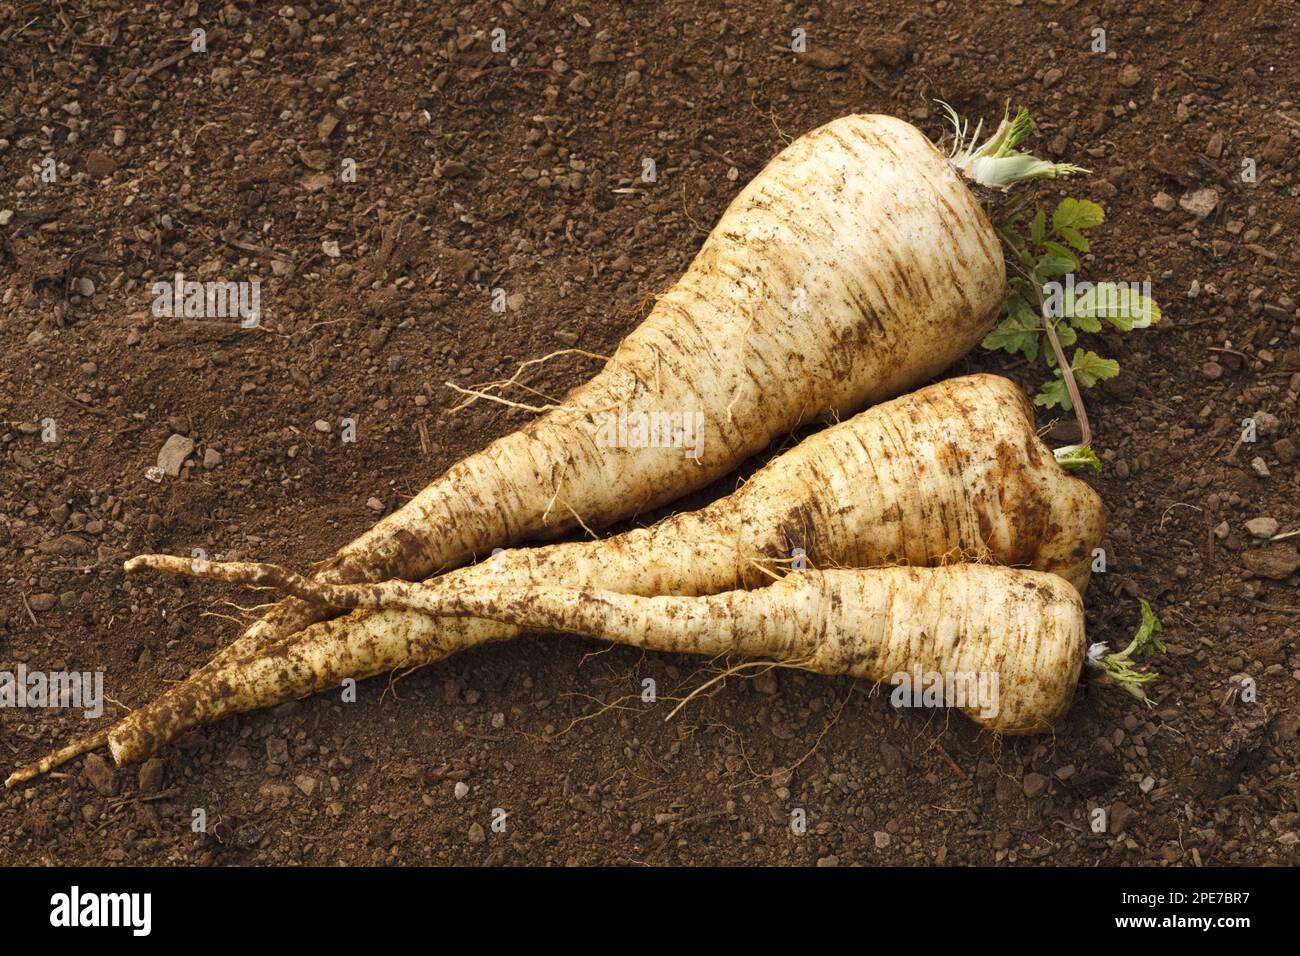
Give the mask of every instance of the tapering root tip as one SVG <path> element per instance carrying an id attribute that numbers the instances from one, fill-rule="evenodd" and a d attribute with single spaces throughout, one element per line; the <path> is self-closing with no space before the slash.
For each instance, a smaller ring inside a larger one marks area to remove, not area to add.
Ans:
<path id="1" fill-rule="evenodd" d="M 300 575 L 274 564 L 241 561 L 221 562 L 201 557 L 190 558 L 157 554 L 147 554 L 134 557 L 124 562 L 123 569 L 127 574 L 143 570 L 151 570 L 188 577 L 218 580 L 236 584 L 278 588 L 292 593 L 307 586 L 307 581 Z"/>
<path id="2" fill-rule="evenodd" d="M 80 739 L 49 754 L 37 761 L 19 768 L 5 780 L 4 787 L 8 789 L 41 776 L 77 757 L 105 746 L 108 741 L 109 729 L 105 728 L 91 735 Z"/>
<path id="3" fill-rule="evenodd" d="M 200 576 L 208 562 L 202 559 L 159 554 L 143 554 L 129 559 L 123 563 L 123 571 L 129 574 L 149 570 L 188 576 Z"/>

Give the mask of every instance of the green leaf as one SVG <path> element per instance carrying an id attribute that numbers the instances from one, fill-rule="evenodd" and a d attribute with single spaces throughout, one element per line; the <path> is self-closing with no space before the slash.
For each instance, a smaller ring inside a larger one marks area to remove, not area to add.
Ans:
<path id="1" fill-rule="evenodd" d="M 1157 616 L 1144 599 L 1140 599 L 1142 621 L 1134 637 L 1123 651 L 1102 656 L 1098 662 L 1103 669 L 1105 679 L 1139 700 L 1151 705 L 1151 701 L 1142 689 L 1143 685 L 1153 682 L 1159 675 L 1153 671 L 1138 671 L 1133 665 L 1136 658 L 1154 653 L 1164 653 L 1168 648 L 1156 635 L 1164 629 Z M 1094 660 L 1091 648 L 1088 660 Z M 1106 645 L 1099 645 L 1103 650 Z"/>
<path id="2" fill-rule="evenodd" d="M 1054 455 L 1061 468 L 1067 471 L 1080 470 L 1084 468 L 1091 468 L 1097 472 L 1101 472 L 1101 461 L 1090 447 L 1070 446 L 1054 450 Z"/>
<path id="3" fill-rule="evenodd" d="M 1120 331 L 1130 331 L 1135 328 L 1145 328 L 1159 321 L 1161 317 L 1160 309 L 1152 299 L 1142 294 L 1130 285 L 1104 282 L 1099 283 L 1077 298 L 1074 304 L 1075 314 L 1103 318 Z"/>
<path id="4" fill-rule="evenodd" d="M 1074 268 L 1069 271 L 1073 271 L 1077 270 L 1079 263 L 1077 256 L 1069 247 L 1053 241 L 1048 240 L 1043 243 L 1044 247 L 1052 256 L 1068 260 L 1072 263 Z"/>
<path id="5" fill-rule="evenodd" d="M 1079 305 L 1080 299 L 1075 288 L 1064 284 L 1059 290 L 1053 289 L 1045 301 L 1046 306 L 1058 322 L 1068 322 L 1073 328 L 1083 332 L 1094 333 L 1101 330 L 1101 323 L 1086 306 L 1081 309 Z"/>
<path id="6" fill-rule="evenodd" d="M 1005 137 L 998 151 L 997 156 L 1007 156 L 1028 138 L 1031 132 L 1030 114 L 1028 108 L 1022 106 L 1017 108 L 1017 113 L 1011 121 Z"/>
<path id="7" fill-rule="evenodd" d="M 1101 323 L 1096 319 L 1090 316 L 1084 315 L 1070 314 L 1068 317 L 1071 324 L 1078 330 L 1085 333 L 1095 333 L 1101 331 Z"/>
<path id="8" fill-rule="evenodd" d="M 1018 230 L 1019 222 L 1022 217 L 1022 213 L 1017 213 L 1001 224 L 998 228 L 999 233 L 1016 249 L 1022 249 L 1025 245 L 1025 241 Z"/>
<path id="9" fill-rule="evenodd" d="M 1145 599 L 1139 599 L 1141 610 L 1141 623 L 1129 647 L 1125 652 L 1134 658 L 1150 655 L 1154 653 L 1165 653 L 1167 649 L 1164 643 L 1156 635 L 1163 631 L 1163 626 L 1158 617 Z"/>
<path id="10" fill-rule="evenodd" d="M 1080 388 L 1091 388 L 1098 382 L 1115 377 L 1119 372 L 1119 362 L 1104 358 L 1091 351 L 1077 348 L 1071 361 L 1071 367 L 1076 382 Z M 1055 367 L 1054 356 L 1049 350 L 1046 354 L 1049 366 L 1053 367 L 1054 377 L 1043 385 L 1034 399 L 1034 404 L 1047 408 L 1059 407 L 1066 411 L 1073 411 L 1073 406 L 1059 367 Z"/>
<path id="11" fill-rule="evenodd" d="M 1071 361 L 1071 366 L 1076 381 L 1081 387 L 1092 388 L 1097 382 L 1113 378 L 1119 374 L 1119 362 L 1112 359 L 1106 359 L 1094 352 L 1087 350 L 1077 349 Z"/>
<path id="12" fill-rule="evenodd" d="M 1069 226 L 1064 226 L 1057 230 L 1060 236 L 1074 249 L 1080 252 L 1087 253 L 1090 249 L 1090 245 L 1087 239 L 1076 228 Z"/>
<path id="13" fill-rule="evenodd" d="M 1104 212 L 1101 206 L 1089 200 L 1074 199 L 1066 197 L 1060 201 L 1053 213 L 1052 221 L 1054 230 L 1059 232 L 1064 228 L 1072 228 L 1078 230 L 1086 230 L 1104 222 Z"/>
<path id="14" fill-rule="evenodd" d="M 1035 275 L 1041 276 L 1044 280 L 1072 272 L 1076 267 L 1076 263 L 1073 259 L 1057 255 L 1050 255 L 1039 260 L 1034 270 Z"/>
<path id="15" fill-rule="evenodd" d="M 1064 321 L 1059 321 L 1055 327 L 1058 341 L 1064 348 L 1075 344 L 1077 340 L 1077 334 L 1074 328 L 1068 323 Z"/>
<path id="16" fill-rule="evenodd" d="M 1073 409 L 1064 382 L 1059 376 L 1059 369 L 1056 377 L 1045 383 L 1033 400 L 1034 405 L 1045 408 L 1060 407 L 1068 411 Z"/>
<path id="17" fill-rule="evenodd" d="M 1003 350 L 1011 354 L 1022 352 L 1031 363 L 1037 358 L 1041 328 L 1038 318 L 1021 298 L 1015 297 L 1007 301 L 1004 311 L 1006 317 L 985 338 L 982 343 L 983 348 L 994 350 Z"/>
<path id="18" fill-rule="evenodd" d="M 1042 245 L 1045 238 L 1046 230 L 1045 224 L 1046 218 L 1044 210 L 1040 209 L 1033 218 L 1030 225 L 1030 237 L 1033 242 L 1038 245 Z"/>

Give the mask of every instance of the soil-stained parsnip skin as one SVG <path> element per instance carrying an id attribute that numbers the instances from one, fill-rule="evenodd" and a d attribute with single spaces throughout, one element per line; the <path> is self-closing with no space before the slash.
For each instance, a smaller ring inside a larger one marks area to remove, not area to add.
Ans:
<path id="1" fill-rule="evenodd" d="M 562 406 L 456 464 L 407 503 L 316 569 L 327 581 L 417 580 L 461 565 L 500 546 L 557 535 L 583 522 L 592 529 L 623 520 L 711 483 L 797 425 L 830 415 L 841 417 L 925 382 L 970 350 L 992 326 L 1004 296 L 1005 268 L 997 234 L 961 176 L 920 131 L 904 121 L 883 115 L 849 115 L 811 131 L 784 148 L 733 200 L 686 271 L 593 379 L 564 396 Z M 703 413 L 703 454 L 697 459 L 685 459 L 683 449 L 598 447 L 598 412 Z M 320 616 L 318 609 L 294 602 L 281 605 L 218 656 L 227 661 L 298 629 Z"/>
<path id="2" fill-rule="evenodd" d="M 698 511 L 677 514 L 651 526 L 606 539 L 507 551 L 425 583 L 424 587 L 460 589 L 556 584 L 594 587 L 633 594 L 697 595 L 761 586 L 771 580 L 760 568 L 788 568 L 793 549 L 803 548 L 811 567 L 869 567 L 888 564 L 931 565 L 972 557 L 1056 573 L 1082 591 L 1088 584 L 1092 550 L 1101 544 L 1105 509 L 1091 487 L 1063 472 L 1033 430 L 1032 408 L 1018 387 L 1005 378 L 981 374 L 946 380 L 871 409 L 816 434 L 772 460 L 735 493 Z M 435 662 L 459 650 L 516 636 L 519 629 L 509 624 L 387 609 L 363 610 L 316 624 L 268 650 L 268 661 L 255 663 L 259 673 L 293 654 L 320 661 L 337 652 L 354 672 L 331 668 L 328 673 L 359 679 L 395 668 Z M 246 665 L 233 662 L 192 677 L 124 718 L 113 731 L 122 759 L 139 760 L 187 729 L 228 712 L 218 702 Z M 148 556 L 129 561 L 131 569 L 149 568 L 204 577 L 222 577 L 219 564 L 197 570 L 189 559 Z M 239 699 L 250 708 L 271 706 L 299 695 L 300 683 L 271 683 Z M 275 577 L 236 572 L 226 579 L 282 587 L 283 573 Z"/>
<path id="3" fill-rule="evenodd" d="M 993 697 L 960 709 L 986 729 L 1003 735 L 1049 732 L 1069 707 L 1087 650 L 1083 607 L 1079 593 L 1060 577 L 1040 572 L 975 565 L 952 565 L 939 568 L 902 567 L 793 573 L 766 588 L 699 597 L 639 596 L 586 588 L 538 587 L 447 591 L 408 584 L 404 596 L 420 611 L 497 620 L 526 628 L 562 631 L 660 651 L 718 656 L 732 654 L 796 663 L 813 672 L 887 682 L 901 673 L 936 673 L 997 687 Z"/>
<path id="4" fill-rule="evenodd" d="M 599 637 L 652 650 L 711 655 L 736 654 L 798 663 L 810 671 L 884 681 L 917 668 L 988 686 L 994 674 L 996 698 L 973 701 L 963 710 L 987 729 L 1007 735 L 1048 731 L 1068 708 L 1086 649 L 1082 601 L 1076 589 L 1054 574 L 977 565 L 952 565 L 939 568 L 890 568 L 796 572 L 767 587 L 700 597 L 628 595 L 606 590 L 552 586 L 448 588 L 442 584 L 395 581 L 363 585 L 322 585 L 294 575 L 276 582 L 340 606 L 406 607 L 442 621 L 454 616 Z M 375 673 L 402 665 L 414 651 L 428 656 L 433 648 L 396 637 L 374 645 L 354 631 L 327 654 L 317 644 L 298 642 L 231 672 L 221 694 L 201 703 L 201 720 L 265 706 L 264 688 L 275 683 L 300 696 L 334 685 L 361 669 Z M 119 765 L 141 758 L 150 744 L 125 721 L 109 735 L 110 751 Z"/>

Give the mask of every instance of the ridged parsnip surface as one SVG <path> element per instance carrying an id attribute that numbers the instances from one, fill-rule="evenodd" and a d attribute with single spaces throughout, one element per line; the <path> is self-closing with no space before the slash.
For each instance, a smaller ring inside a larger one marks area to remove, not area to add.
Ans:
<path id="1" fill-rule="evenodd" d="M 505 622 L 516 626 L 575 633 L 653 650 L 714 656 L 736 655 L 794 662 L 813 672 L 887 682 L 895 675 L 914 671 L 963 677 L 996 675 L 996 698 L 961 708 L 986 729 L 1005 734 L 1048 732 L 1068 710 L 1084 659 L 1086 644 L 1082 599 L 1062 578 L 1041 572 L 976 565 L 953 565 L 937 568 L 839 569 L 793 573 L 766 588 L 699 597 L 639 596 L 594 589 L 547 586 L 435 590 L 412 585 L 411 602 L 427 613 L 450 613 Z"/>
<path id="2" fill-rule="evenodd" d="M 716 656 L 733 654 L 796 663 L 813 672 L 881 681 L 918 669 L 987 685 L 994 676 L 996 698 L 970 701 L 961 709 L 988 730 L 1008 734 L 1048 732 L 1068 708 L 1086 650 L 1082 601 L 1077 591 L 1060 577 L 1042 572 L 977 565 L 951 565 L 938 568 L 901 567 L 794 572 L 767 587 L 697 597 L 632 595 L 606 590 L 547 585 L 458 588 L 398 581 L 364 585 L 314 585 L 341 602 L 408 607 L 442 621 L 463 617 L 468 633 L 488 622 L 598 637 L 651 650 Z M 200 722 L 263 705 L 267 686 L 286 687 L 299 696 L 334 685 L 346 677 L 408 665 L 415 654 L 431 660 L 439 646 L 422 638 L 352 629 L 338 646 L 299 641 L 229 672 L 217 693 L 196 702 L 194 714 Z M 149 730 L 125 722 L 108 737 L 111 751 L 119 765 L 137 759 L 150 747 Z"/>

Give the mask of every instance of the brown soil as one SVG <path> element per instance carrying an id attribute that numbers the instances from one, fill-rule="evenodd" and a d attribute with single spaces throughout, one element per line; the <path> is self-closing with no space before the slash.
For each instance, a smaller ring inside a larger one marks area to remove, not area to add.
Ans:
<path id="1" fill-rule="evenodd" d="M 937 139 L 944 131 L 933 99 L 994 119 L 1008 98 L 1034 110 L 1037 147 L 1097 171 L 1067 188 L 1106 205 L 1090 275 L 1152 281 L 1166 314 L 1159 329 L 1100 337 L 1124 373 L 1089 398 L 1105 469 L 1094 482 L 1110 509 L 1109 566 L 1088 596 L 1093 639 L 1125 644 L 1143 595 L 1163 614 L 1169 644 L 1153 708 L 1086 687 L 1055 739 L 989 740 L 958 716 L 891 709 L 883 692 L 795 673 L 728 683 L 672 720 L 638 698 L 644 676 L 677 695 L 701 682 L 699 663 L 545 635 L 496 646 L 397 679 L 363 682 L 355 705 L 324 695 L 194 732 L 137 773 L 79 759 L 55 777 L 6 793 L 0 815 L 0 863 L 1020 863 L 1295 863 L 1300 816 L 1300 609 L 1294 538 L 1265 546 L 1244 525 L 1262 515 L 1296 531 L 1300 327 L 1296 284 L 1300 50 L 1290 1 L 818 3 L 471 3 L 135 4 L 76 1 L 0 5 L 0 348 L 0 537 L 10 570 L 0 605 L 0 670 L 100 670 L 113 700 L 138 707 L 233 637 L 248 592 L 197 583 L 122 578 L 121 559 L 143 551 L 240 555 L 301 565 L 327 556 L 404 499 L 447 465 L 525 420 L 525 413 L 483 405 L 452 415 L 447 379 L 469 384 L 510 374 L 520 361 L 571 345 L 607 355 L 684 267 L 730 198 L 789 137 L 851 110 L 903 115 Z M 151 284 L 180 270 L 192 278 L 262 279 L 263 327 L 153 318 Z M 0 719 L 7 763 L 27 761 L 91 726 L 69 710 L 3 710 Z M 146 478 L 164 441 L 178 432 L 196 443 L 179 477 Z M 553 394 L 584 379 L 593 365 L 572 355 L 550 363 L 535 383 Z M 1002 371 L 1035 388 L 1040 371 L 980 352 L 958 369 Z M 1219 197 L 1206 219 L 1152 202 L 1208 187 Z M 205 27 L 208 52 L 152 69 L 181 50 L 195 24 Z M 1232 702 L 1230 678 L 1243 672 L 1258 683 L 1257 703 Z M 638 182 L 643 156 L 656 158 L 660 181 L 633 194 L 615 190 Z M 807 28 L 813 55 L 789 53 L 791 29 Z M 1240 445 L 1241 419 L 1254 415 L 1259 441 Z M 359 164 L 355 185 L 334 175 L 345 156 Z M 1094 26 L 1106 29 L 1109 55 L 1090 52 Z M 1108 833 L 1089 829 L 1094 807 L 1109 809 Z M 357 442 L 338 441 L 343 417 L 357 420 Z M 512 297 L 504 316 L 489 308 L 495 287 Z M 44 156 L 57 160 L 57 182 L 39 180 Z M 508 53 L 491 52 L 493 28 L 506 29 Z M 207 834 L 190 830 L 195 808 L 207 812 Z M 807 833 L 791 833 L 794 809 L 807 812 Z M 1256 182 L 1240 178 L 1243 157 L 1256 160 Z M 491 830 L 494 807 L 507 812 L 505 833 Z"/>

